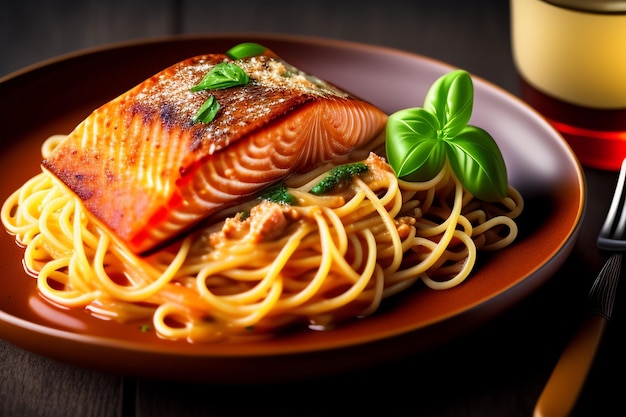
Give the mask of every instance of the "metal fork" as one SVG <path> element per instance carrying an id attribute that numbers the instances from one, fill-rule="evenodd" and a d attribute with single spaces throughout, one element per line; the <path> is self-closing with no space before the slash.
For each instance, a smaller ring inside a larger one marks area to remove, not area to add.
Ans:
<path id="1" fill-rule="evenodd" d="M 558 361 L 536 405 L 533 417 L 559 417 L 569 415 L 573 409 L 592 364 L 606 326 L 611 317 L 619 278 L 621 273 L 622 253 L 626 251 L 626 159 L 623 159 L 615 190 L 606 218 L 598 236 L 597 245 L 600 250 L 612 252 L 594 282 L 588 295 L 589 315 L 569 342 Z"/>

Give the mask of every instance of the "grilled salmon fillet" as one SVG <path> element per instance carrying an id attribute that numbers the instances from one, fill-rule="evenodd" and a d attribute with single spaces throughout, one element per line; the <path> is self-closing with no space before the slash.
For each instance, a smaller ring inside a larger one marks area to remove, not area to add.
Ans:
<path id="1" fill-rule="evenodd" d="M 81 199 L 88 211 L 120 238 L 135 253 L 146 252 L 175 237 L 220 210 L 249 198 L 261 190 L 293 174 L 305 172 L 323 163 L 345 156 L 356 147 L 365 144 L 383 131 L 388 116 L 375 106 L 292 66 L 268 50 L 256 56 L 232 60 L 226 54 L 209 54 L 190 58 L 165 69 L 92 112 L 42 163 L 42 167 L 57 177 Z M 210 69 L 222 62 L 234 62 L 250 77 L 247 84 L 226 89 L 194 92 L 190 91 Z M 210 94 L 221 106 L 214 119 L 205 123 L 192 121 Z"/>

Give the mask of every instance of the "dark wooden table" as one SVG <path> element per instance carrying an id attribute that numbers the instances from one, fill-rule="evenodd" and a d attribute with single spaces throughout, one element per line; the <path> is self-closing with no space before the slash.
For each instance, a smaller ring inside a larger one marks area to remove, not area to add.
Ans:
<path id="1" fill-rule="evenodd" d="M 436 350 L 389 364 L 315 380 L 279 385 L 241 387 L 160 381 L 98 373 L 42 358 L 0 340 L 0 416 L 240 416 L 273 416 L 362 415 L 376 411 L 385 416 L 531 416 L 535 402 L 563 347 L 579 321 L 587 292 L 604 259 L 595 247 L 595 239 L 610 200 L 617 173 L 585 168 L 588 203 L 577 245 L 564 266 L 538 292 L 479 329 Z M 75 0 L 17 2 L 0 0 L 0 77 L 43 60 L 74 51 L 122 41 L 182 34 L 250 31 L 311 35 L 387 46 L 424 55 L 461 67 L 519 96 L 519 84 L 511 53 L 509 7 L 507 0 L 385 0 L 289 2 L 275 0 L 223 2 L 192 0 L 121 0 L 117 1 Z M 622 400 L 625 344 L 619 334 L 626 329 L 623 289 L 619 292 L 613 318 L 607 330 L 600 350 L 573 416 L 607 416 L 626 415 L 626 403 Z"/>

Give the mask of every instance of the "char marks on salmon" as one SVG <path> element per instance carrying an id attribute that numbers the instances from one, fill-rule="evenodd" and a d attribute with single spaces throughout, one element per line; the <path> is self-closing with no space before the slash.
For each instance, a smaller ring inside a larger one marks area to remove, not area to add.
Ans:
<path id="1" fill-rule="evenodd" d="M 355 148 L 370 141 L 383 131 L 388 116 L 375 106 L 291 66 L 269 50 L 260 55 L 233 61 L 223 54 L 203 55 L 187 59 L 160 72 L 94 111 L 42 162 L 43 167 L 55 175 L 82 200 L 87 210 L 111 230 L 136 253 L 145 252 L 189 229 L 205 218 L 230 205 L 236 204 L 290 175 L 305 172 L 326 162 L 344 157 Z M 198 83 L 211 68 L 224 61 L 237 63 L 251 79 L 246 85 L 218 90 L 191 92 L 191 87 Z M 211 93 L 221 106 L 216 118 L 207 123 L 193 123 L 194 116 Z"/>

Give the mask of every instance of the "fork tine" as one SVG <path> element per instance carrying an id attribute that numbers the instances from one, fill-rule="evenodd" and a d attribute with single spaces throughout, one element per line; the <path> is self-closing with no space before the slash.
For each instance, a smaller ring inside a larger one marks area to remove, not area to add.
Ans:
<path id="1" fill-rule="evenodd" d="M 611 202 L 610 207 L 598 237 L 598 246 L 602 249 L 613 250 L 626 248 L 626 242 L 618 242 L 618 240 L 623 240 L 626 234 L 626 211 L 625 207 L 626 203 L 626 157 L 622 162 L 618 178 L 613 197 Z"/>
<path id="2" fill-rule="evenodd" d="M 626 210 L 624 205 L 626 204 L 626 194 L 624 186 L 626 185 L 622 182 L 620 187 L 621 193 L 621 205 L 618 209 L 620 210 L 620 216 L 614 231 L 613 237 L 617 239 L 623 239 L 625 234 L 626 224 Z"/>
<path id="3" fill-rule="evenodd" d="M 614 226 L 613 237 L 621 239 L 624 235 L 625 226 L 626 222 L 626 210 L 624 210 L 625 187 L 626 175 L 626 169 L 624 168 L 626 163 L 626 158 L 622 163 L 622 168 L 620 171 L 614 195 L 615 208 L 620 214 L 619 219 L 613 219 Z M 612 200 L 612 205 L 614 204 Z"/>

